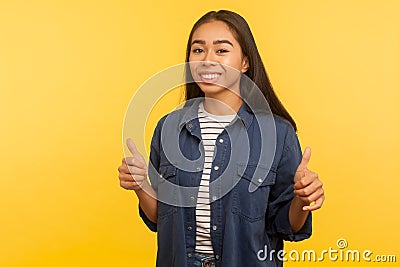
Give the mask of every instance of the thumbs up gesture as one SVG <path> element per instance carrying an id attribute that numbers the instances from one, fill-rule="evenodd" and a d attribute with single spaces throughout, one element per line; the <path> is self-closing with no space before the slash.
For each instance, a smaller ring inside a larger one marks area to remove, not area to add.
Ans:
<path id="1" fill-rule="evenodd" d="M 122 165 L 118 167 L 119 174 L 120 186 L 125 189 L 138 191 L 142 189 L 148 182 L 147 177 L 147 166 L 145 161 L 143 157 L 139 152 L 136 147 L 133 141 L 128 137 L 127 144 L 128 148 L 132 154 L 132 157 L 127 157 L 122 159 Z"/>
<path id="2" fill-rule="evenodd" d="M 299 198 L 304 205 L 302 209 L 305 211 L 310 211 L 318 209 L 322 206 L 325 198 L 324 191 L 322 187 L 323 185 L 319 179 L 317 173 L 313 172 L 308 169 L 308 164 L 310 160 L 311 154 L 311 149 L 307 146 L 303 155 L 302 160 L 297 169 L 294 178 L 294 189 L 295 197 Z M 314 203 L 314 205 L 310 204 Z"/>

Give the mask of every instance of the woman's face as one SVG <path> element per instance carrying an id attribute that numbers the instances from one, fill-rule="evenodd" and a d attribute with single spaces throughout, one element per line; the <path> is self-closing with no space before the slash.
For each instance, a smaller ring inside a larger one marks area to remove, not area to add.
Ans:
<path id="1" fill-rule="evenodd" d="M 197 28 L 193 34 L 191 42 L 191 49 L 189 57 L 189 62 L 192 75 L 194 79 L 206 96 L 212 97 L 224 91 L 228 88 L 239 93 L 240 75 L 248 69 L 248 58 L 243 56 L 241 48 L 228 26 L 223 21 L 212 21 L 201 25 Z"/>

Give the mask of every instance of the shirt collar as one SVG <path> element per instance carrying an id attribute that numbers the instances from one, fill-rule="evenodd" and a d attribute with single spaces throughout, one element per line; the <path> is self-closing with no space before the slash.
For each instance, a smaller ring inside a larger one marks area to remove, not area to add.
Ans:
<path id="1" fill-rule="evenodd" d="M 197 119 L 196 126 L 198 123 L 198 112 L 199 104 L 205 99 L 203 98 L 195 98 L 197 99 L 192 99 L 187 101 L 187 106 L 182 109 L 185 109 L 184 114 L 179 122 L 179 127 L 181 130 L 184 125 L 189 125 L 189 129 L 193 127 L 193 122 L 194 124 Z M 252 122 L 254 115 L 250 110 L 250 109 L 247 104 L 243 101 L 241 106 L 238 111 L 237 115 L 238 115 L 239 119 L 241 119 L 243 123 L 247 130 L 249 128 Z"/>

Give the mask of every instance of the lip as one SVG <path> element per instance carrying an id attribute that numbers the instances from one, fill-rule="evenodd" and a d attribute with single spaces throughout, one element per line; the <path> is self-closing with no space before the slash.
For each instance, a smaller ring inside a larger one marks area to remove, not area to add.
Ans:
<path id="1" fill-rule="evenodd" d="M 218 80 L 221 75 L 221 73 L 220 72 L 212 71 L 201 71 L 203 72 L 199 72 L 198 74 L 202 82 L 207 83 L 214 83 Z"/>

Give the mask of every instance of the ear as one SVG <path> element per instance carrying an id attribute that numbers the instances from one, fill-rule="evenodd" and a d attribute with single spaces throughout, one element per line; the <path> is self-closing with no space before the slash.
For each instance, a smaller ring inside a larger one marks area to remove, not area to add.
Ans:
<path id="1" fill-rule="evenodd" d="M 249 65 L 249 61 L 247 56 L 246 56 L 244 57 L 243 58 L 242 63 L 242 67 L 241 72 L 244 73 L 247 71 L 250 66 Z"/>

